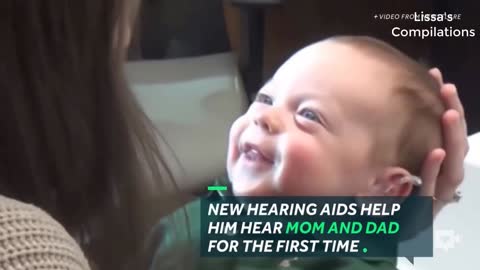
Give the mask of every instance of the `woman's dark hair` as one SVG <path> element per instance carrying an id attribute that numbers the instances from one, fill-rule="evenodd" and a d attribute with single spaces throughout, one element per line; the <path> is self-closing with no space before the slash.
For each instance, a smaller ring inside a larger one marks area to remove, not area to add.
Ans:
<path id="1" fill-rule="evenodd" d="M 139 181 L 149 181 L 147 191 L 159 192 L 163 185 L 173 179 L 162 157 L 154 128 L 137 103 L 124 78 L 123 69 L 126 51 L 122 45 L 125 27 L 133 22 L 137 1 L 119 0 L 1 0 L 0 5 L 0 152 L 0 194 L 42 207 L 65 226 L 79 241 L 94 265 L 101 269 L 119 269 L 132 266 L 127 259 L 134 258 L 140 245 L 139 229 L 135 225 L 141 216 L 135 212 L 135 195 L 145 191 L 136 188 Z"/>

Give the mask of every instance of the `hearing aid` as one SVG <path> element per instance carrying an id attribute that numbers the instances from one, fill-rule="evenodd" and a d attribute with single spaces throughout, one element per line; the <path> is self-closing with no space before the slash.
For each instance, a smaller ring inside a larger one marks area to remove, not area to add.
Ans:
<path id="1" fill-rule="evenodd" d="M 422 182 L 421 178 L 417 176 L 411 175 L 410 176 L 406 176 L 400 179 L 400 184 L 410 183 L 414 185 L 415 186 L 421 186 Z M 393 186 L 389 186 L 385 192 L 388 193 L 393 189 Z"/>
<path id="2" fill-rule="evenodd" d="M 422 185 L 422 181 L 420 177 L 413 175 L 409 175 L 411 176 L 406 176 L 402 178 L 401 177 L 400 184 L 409 183 L 413 184 L 415 186 L 420 186 Z"/>

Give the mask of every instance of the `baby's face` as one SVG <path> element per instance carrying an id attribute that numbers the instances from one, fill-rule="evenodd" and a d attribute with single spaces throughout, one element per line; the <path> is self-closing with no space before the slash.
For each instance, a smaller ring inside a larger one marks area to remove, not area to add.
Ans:
<path id="1" fill-rule="evenodd" d="M 349 47 L 333 43 L 321 43 L 303 49 L 287 61 L 276 73 L 272 79 L 260 90 L 255 102 L 250 106 L 247 112 L 236 120 L 230 129 L 227 169 L 235 195 L 240 196 L 270 195 L 287 196 L 313 196 L 332 195 L 357 196 L 367 191 L 379 168 L 371 161 L 371 153 L 374 145 L 373 130 L 376 121 L 382 121 L 381 112 L 386 111 L 387 99 L 385 88 L 391 86 L 389 82 L 392 77 L 380 63 L 364 56 Z"/>

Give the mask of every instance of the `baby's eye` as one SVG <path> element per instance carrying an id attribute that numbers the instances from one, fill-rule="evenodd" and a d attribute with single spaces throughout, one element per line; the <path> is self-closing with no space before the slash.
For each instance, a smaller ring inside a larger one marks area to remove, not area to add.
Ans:
<path id="1" fill-rule="evenodd" d="M 302 109 L 298 114 L 302 116 L 303 117 L 307 118 L 309 120 L 314 121 L 320 123 L 321 123 L 320 119 L 317 114 L 313 111 L 309 109 Z"/>
<path id="2" fill-rule="evenodd" d="M 262 93 L 258 93 L 256 96 L 256 97 L 255 101 L 257 102 L 264 103 L 270 105 L 274 104 L 273 103 L 273 101 L 271 97 L 267 95 Z"/>

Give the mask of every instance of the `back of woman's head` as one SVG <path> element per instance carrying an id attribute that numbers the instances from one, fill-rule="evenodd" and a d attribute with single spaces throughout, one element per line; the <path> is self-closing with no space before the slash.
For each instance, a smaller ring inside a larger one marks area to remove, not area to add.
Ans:
<path id="1" fill-rule="evenodd" d="M 137 1 L 118 0 L 4 0 L 0 2 L 0 130 L 0 193 L 41 207 L 46 210 L 80 240 L 89 255 L 95 257 L 97 249 L 103 251 L 102 258 L 96 258 L 100 268 L 112 267 L 123 258 L 119 254 L 121 247 L 108 239 L 133 244 L 129 249 L 133 253 L 135 232 L 128 222 L 133 220 L 131 197 L 124 195 L 133 189 L 131 183 L 137 180 L 144 162 L 154 167 L 162 165 L 152 130 L 124 81 L 123 72 L 125 29 L 133 20 Z"/>

